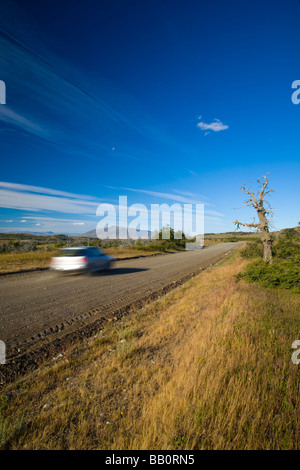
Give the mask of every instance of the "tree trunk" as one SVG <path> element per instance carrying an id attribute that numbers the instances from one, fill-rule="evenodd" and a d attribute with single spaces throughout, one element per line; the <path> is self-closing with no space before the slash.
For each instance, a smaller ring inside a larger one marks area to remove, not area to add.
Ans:
<path id="1" fill-rule="evenodd" d="M 272 264 L 273 260 L 272 255 L 272 241 L 271 236 L 268 230 L 262 232 L 262 240 L 264 251 L 263 257 L 264 261 L 270 264 Z"/>
<path id="2" fill-rule="evenodd" d="M 269 230 L 268 225 L 268 221 L 265 214 L 266 213 L 261 201 L 256 207 L 257 212 L 260 222 L 260 228 L 262 233 L 262 237 L 261 239 L 263 244 L 264 252 L 263 258 L 266 263 L 272 264 L 273 260 L 272 255 L 272 239 Z"/>
<path id="3" fill-rule="evenodd" d="M 250 197 L 245 203 L 246 205 L 254 207 L 257 213 L 259 219 L 259 223 L 252 223 L 250 224 L 242 223 L 236 220 L 234 223 L 238 227 L 241 225 L 251 228 L 255 228 L 261 231 L 262 235 L 261 239 L 263 244 L 264 252 L 263 258 L 266 263 L 272 264 L 273 260 L 272 255 L 272 239 L 271 235 L 269 231 L 269 222 L 265 214 L 272 214 L 273 210 L 269 210 L 265 209 L 264 204 L 264 197 L 273 190 L 266 191 L 268 184 L 267 174 L 262 182 L 262 178 L 257 181 L 263 186 L 256 198 L 253 190 L 246 190 L 244 186 L 241 188 L 244 194 L 248 194 Z"/>

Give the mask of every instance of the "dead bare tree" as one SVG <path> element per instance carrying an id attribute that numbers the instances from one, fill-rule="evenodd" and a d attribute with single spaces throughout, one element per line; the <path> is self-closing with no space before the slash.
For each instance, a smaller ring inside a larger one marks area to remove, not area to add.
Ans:
<path id="1" fill-rule="evenodd" d="M 261 238 L 263 243 L 264 253 L 263 257 L 264 261 L 270 264 L 272 263 L 272 238 L 269 230 L 269 226 L 270 222 L 267 217 L 268 213 L 271 217 L 273 214 L 273 210 L 270 208 L 267 210 L 264 206 L 264 202 L 270 206 L 268 202 L 264 199 L 268 193 L 273 192 L 273 190 L 267 190 L 268 184 L 268 174 L 256 181 L 262 186 L 260 190 L 255 197 L 253 190 L 246 189 L 244 185 L 241 189 L 243 193 L 251 197 L 245 201 L 245 205 L 254 207 L 258 215 L 259 223 L 249 223 L 251 224 L 242 223 L 236 220 L 234 223 L 238 229 L 240 225 L 251 228 L 255 228 L 261 232 L 262 236 Z"/>

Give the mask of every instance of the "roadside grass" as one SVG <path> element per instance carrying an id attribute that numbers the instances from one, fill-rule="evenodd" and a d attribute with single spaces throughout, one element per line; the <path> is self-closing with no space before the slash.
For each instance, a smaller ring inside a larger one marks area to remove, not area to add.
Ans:
<path id="1" fill-rule="evenodd" d="M 0 254 L 0 273 L 11 272 L 34 269 L 39 268 L 45 268 L 49 265 L 51 257 L 52 256 L 57 253 L 57 249 L 56 251 L 38 251 L 15 253 L 10 253 Z"/>
<path id="2" fill-rule="evenodd" d="M 249 282 L 254 282 L 259 283 L 265 287 L 274 287 L 293 290 L 295 292 L 300 293 L 300 247 L 299 236 L 294 238 L 282 237 L 273 244 L 273 263 L 269 264 L 265 263 L 262 258 L 263 254 L 263 250 L 262 243 L 258 240 L 254 243 L 248 243 L 241 252 L 242 257 L 246 259 L 253 260 L 250 264 L 248 264 L 245 270 L 237 275 L 237 279 L 243 279 Z"/>
<path id="3" fill-rule="evenodd" d="M 207 270 L 165 296 L 117 322 L 108 324 L 95 336 L 63 352 L 62 357 L 40 367 L 38 371 L 3 388 L 0 400 L 0 441 L 3 449 L 149 449 L 154 450 L 215 449 L 299 449 L 300 412 L 299 367 L 292 362 L 292 342 L 299 338 L 299 318 L 300 296 L 290 291 L 267 288 L 242 281 L 236 282 L 235 276 L 250 262 L 234 254 L 218 266 Z"/>
<path id="4" fill-rule="evenodd" d="M 37 251 L 14 253 L 8 253 L 0 254 L 0 273 L 11 272 L 15 272 L 23 270 L 28 270 L 48 267 L 53 256 L 57 255 L 58 250 L 44 251 L 35 250 Z M 160 251 L 150 251 L 125 248 L 124 249 L 115 247 L 117 248 L 109 248 L 105 249 L 105 252 L 116 257 L 118 259 L 129 258 L 139 256 L 147 256 L 160 253 Z"/>
<path id="5" fill-rule="evenodd" d="M 59 249 L 50 244 L 46 248 L 42 245 L 36 245 L 35 249 L 31 251 L 4 252 L 0 253 L 0 273 L 16 272 L 26 270 L 31 270 L 49 267 L 50 263 L 52 257 L 57 255 Z M 106 253 L 113 256 L 118 260 L 129 258 L 155 255 L 163 253 L 170 253 L 183 250 L 182 246 L 177 246 L 173 243 L 164 243 L 168 240 L 156 240 L 151 244 L 139 245 L 138 243 L 130 246 L 122 247 L 121 246 L 107 247 L 103 248 Z M 204 241 L 206 246 L 222 242 L 222 240 L 213 240 L 208 239 Z"/>
<path id="6" fill-rule="evenodd" d="M 117 247 L 113 248 L 109 248 L 105 249 L 105 252 L 113 256 L 117 259 L 127 258 L 141 256 L 147 256 L 155 254 L 159 254 L 162 253 L 158 250 L 149 250 L 137 249 L 136 247 L 128 248 L 120 248 Z"/>
<path id="7" fill-rule="evenodd" d="M 35 250 L 37 251 L 14 253 L 8 253 L 0 254 L 0 273 L 18 272 L 24 270 L 32 270 L 42 268 L 46 268 L 50 265 L 51 257 L 56 256 L 59 250 L 51 250 L 47 251 L 41 250 Z M 154 249 L 154 247 L 146 248 L 132 246 L 134 247 L 121 248 L 117 247 L 105 248 L 104 251 L 108 254 L 114 256 L 117 260 L 121 260 L 125 258 L 130 258 L 157 255 L 167 251 L 164 249 Z M 170 253 L 183 250 L 168 249 L 167 252 Z"/>

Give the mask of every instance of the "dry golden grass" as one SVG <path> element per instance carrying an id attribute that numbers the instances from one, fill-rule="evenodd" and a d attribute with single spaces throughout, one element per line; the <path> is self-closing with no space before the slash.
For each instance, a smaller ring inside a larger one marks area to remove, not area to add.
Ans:
<path id="1" fill-rule="evenodd" d="M 51 257 L 57 255 L 58 250 L 44 251 L 39 251 L 35 251 L 20 253 L 10 253 L 0 254 L 0 273 L 15 272 L 25 270 L 31 270 L 41 268 L 47 268 L 50 263 Z M 117 259 L 121 259 L 142 256 L 148 256 L 160 253 L 153 251 L 147 251 L 131 249 L 113 248 L 105 249 L 105 252 L 113 256 Z"/>
<path id="2" fill-rule="evenodd" d="M 11 272 L 40 268 L 44 268 L 48 266 L 50 262 L 51 257 L 58 252 L 56 251 L 31 251 L 33 252 L 15 253 L 10 253 L 0 254 L 0 273 Z"/>
<path id="3" fill-rule="evenodd" d="M 63 357 L 23 380 L 4 388 L 1 400 L 2 417 L 0 423 L 2 446 L 6 449 L 251 449 L 295 449 L 299 447 L 300 396 L 299 391 L 299 367 L 291 362 L 291 345 L 299 333 L 299 296 L 283 291 L 278 291 L 235 281 L 235 276 L 246 263 L 236 256 L 229 262 L 220 263 L 164 297 L 118 322 L 109 324 L 97 336 L 67 351 Z"/>
<path id="4" fill-rule="evenodd" d="M 0 273 L 18 272 L 18 271 L 39 269 L 48 267 L 52 257 L 57 255 L 58 250 L 45 250 L 41 249 L 39 250 L 27 252 L 5 253 L 0 254 Z M 134 248 L 127 248 L 111 247 L 104 250 L 107 254 L 115 257 L 117 260 L 121 260 L 125 258 L 129 258 L 161 254 L 160 251 L 139 250 Z M 220 242 L 217 240 L 207 240 L 204 245 L 206 246 Z"/>
<path id="5" fill-rule="evenodd" d="M 105 249 L 106 253 L 113 256 L 118 259 L 129 258 L 133 257 L 146 256 L 150 256 L 156 254 L 161 254 L 161 252 L 157 251 L 153 251 L 139 250 L 132 248 L 120 248 L 117 247 L 113 248 L 109 248 Z"/>

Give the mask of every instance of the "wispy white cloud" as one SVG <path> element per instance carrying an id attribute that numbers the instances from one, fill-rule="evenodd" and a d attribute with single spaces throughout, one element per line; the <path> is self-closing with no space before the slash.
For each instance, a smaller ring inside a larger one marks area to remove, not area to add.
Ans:
<path id="1" fill-rule="evenodd" d="M 215 119 L 212 123 L 206 123 L 202 121 L 198 122 L 197 125 L 200 129 L 204 131 L 208 131 L 219 132 L 225 130 L 229 128 L 229 126 L 222 123 L 219 119 Z"/>
<path id="2" fill-rule="evenodd" d="M 103 201 L 97 199 L 90 196 L 85 196 L 47 188 L 3 182 L 0 182 L 0 207 L 14 209 L 37 212 L 40 211 L 51 211 L 69 214 L 95 215 L 97 206 Z"/>
<path id="3" fill-rule="evenodd" d="M 62 223 L 62 222 L 66 223 L 75 224 L 82 224 L 82 221 L 78 220 L 79 219 L 60 218 L 56 217 L 38 216 L 24 216 L 24 219 L 26 219 L 29 221 L 38 221 L 43 223 L 48 222 L 52 223 L 53 222 L 57 222 Z"/>
<path id="4" fill-rule="evenodd" d="M 48 194 L 56 196 L 61 196 L 79 199 L 83 198 L 87 200 L 95 200 L 95 198 L 91 196 L 87 195 L 80 195 L 73 193 L 68 192 L 54 189 L 31 185 L 27 185 L 23 184 L 7 182 L 0 182 L 0 188 L 6 188 L 12 190 L 19 191 L 23 191 L 31 193 L 37 193 Z"/>
<path id="5" fill-rule="evenodd" d="M 196 172 L 192 170 L 188 170 L 188 171 L 191 175 L 199 177 L 197 176 L 199 176 L 197 172 L 196 174 Z"/>
<path id="6" fill-rule="evenodd" d="M 200 200 L 207 199 L 207 196 L 200 194 L 192 193 L 188 191 L 185 191 L 173 189 L 173 192 L 180 195 L 185 196 L 194 200 Z"/>
<path id="7" fill-rule="evenodd" d="M 138 189 L 126 188 L 122 188 L 124 189 L 136 192 L 144 193 L 157 198 L 168 199 L 177 202 L 185 204 L 204 204 L 205 208 L 204 214 L 207 221 L 209 216 L 213 216 L 212 220 L 219 220 L 225 216 L 224 214 L 214 210 L 207 209 L 208 206 L 212 206 L 212 204 L 202 201 L 205 196 L 198 196 L 189 192 L 189 197 L 181 196 L 176 194 L 159 192 Z M 179 192 L 181 191 L 176 191 Z"/>
<path id="8" fill-rule="evenodd" d="M 193 205 L 202 203 L 206 206 L 212 206 L 212 204 L 203 201 L 204 196 L 202 196 L 200 201 L 200 196 L 190 193 L 188 194 L 193 197 L 188 197 L 181 195 L 169 193 L 159 192 L 148 190 L 128 188 L 118 188 L 120 189 L 140 193 L 152 196 L 159 199 L 166 199 L 180 203 L 185 204 L 193 204 Z M 225 217 L 223 216 L 225 215 L 217 211 L 205 208 L 205 216 Z M 181 191 L 176 191 L 179 192 Z"/>
<path id="9" fill-rule="evenodd" d="M 149 152 L 144 144 L 140 150 L 136 143 L 141 136 L 146 139 L 178 148 L 178 143 L 174 142 L 174 137 L 169 135 L 161 124 L 142 107 L 138 101 L 102 78 L 95 83 L 92 78 L 60 57 L 40 40 L 33 24 L 27 25 L 31 20 L 21 6 L 12 8 L 7 0 L 7 7 L 1 8 L 0 29 L 3 34 L 0 37 L 0 70 L 5 70 L 10 79 L 9 84 L 10 95 L 6 105 L 0 107 L 0 120 L 7 124 L 4 130 L 23 132 L 43 140 L 65 152 L 99 160 L 99 154 L 108 154 L 117 159 L 123 158 L 141 160 L 147 158 L 154 160 L 153 152 Z M 121 136 L 117 146 L 111 139 L 112 134 Z M 128 152 L 128 140 L 131 144 Z"/>
<path id="10" fill-rule="evenodd" d="M 97 221 L 96 211 L 99 204 L 109 201 L 102 201 L 92 196 L 72 193 L 54 189 L 16 183 L 4 182 L 0 182 L 0 207 L 30 212 L 28 215 L 21 214 L 19 218 L 19 224 L 25 224 L 27 221 L 26 227 L 30 227 L 34 224 L 41 227 L 44 230 L 55 230 L 60 232 L 70 233 L 70 227 L 81 227 L 85 226 L 87 230 L 95 228 Z M 131 188 L 118 188 L 120 189 L 150 196 L 146 206 L 155 203 L 162 204 L 165 200 L 169 200 L 170 205 L 177 203 L 190 205 L 192 214 L 194 205 L 201 203 L 199 196 L 188 191 L 177 190 L 173 193 Z M 211 204 L 204 202 L 205 206 L 205 219 L 209 221 L 220 221 L 224 216 L 223 214 L 210 208 Z M 69 214 L 76 214 L 81 216 L 77 218 L 71 218 Z M 137 195 L 136 203 L 141 202 Z M 59 213 L 63 214 L 62 217 L 56 216 Z M 118 206 L 114 206 L 118 213 Z M 12 218 L 6 222 L 13 222 Z"/>
<path id="11" fill-rule="evenodd" d="M 38 216 L 30 215 L 32 216 L 27 216 L 23 217 L 28 221 L 29 224 L 33 223 L 37 225 L 45 227 L 46 226 L 50 228 L 62 226 L 60 227 L 67 227 L 69 228 L 73 226 L 87 226 L 91 228 L 95 228 L 96 218 L 91 220 L 87 220 L 73 219 L 62 217 L 63 218 L 55 217 L 42 216 Z"/>
<path id="12" fill-rule="evenodd" d="M 22 27 L 18 32 L 18 36 L 14 33 L 19 28 L 10 29 L 10 22 L 0 21 L 0 29 L 5 33 L 1 38 L 0 66 L 11 72 L 10 88 L 18 92 L 18 87 L 22 87 L 23 93 L 23 98 L 30 98 L 33 103 L 39 107 L 34 119 L 28 117 L 31 107 L 23 108 L 21 113 L 5 106 L 1 107 L 1 119 L 22 128 L 27 131 L 45 138 L 56 138 L 63 136 L 53 119 L 41 119 L 40 109 L 44 110 L 43 115 L 48 116 L 54 112 L 58 120 L 62 117 L 79 117 L 81 114 L 80 125 L 93 120 L 84 121 L 84 111 L 90 111 L 89 116 L 97 115 L 102 124 L 109 119 L 115 122 L 122 122 L 122 116 L 112 107 L 94 93 L 89 86 L 86 77 L 82 77 L 78 70 L 70 70 L 62 60 L 42 45 L 43 51 L 39 52 L 39 44 L 34 37 L 34 31 L 31 38 L 28 34 L 25 39 L 21 37 Z M 64 123 L 64 133 L 70 129 L 70 122 L 68 118 Z M 18 105 L 18 109 L 21 109 L 21 104 L 14 102 L 14 106 Z M 79 83 L 85 83 L 84 87 Z"/>
<path id="13" fill-rule="evenodd" d="M 92 216 L 90 218 L 83 220 L 71 218 L 61 217 L 56 217 L 36 215 L 27 215 L 29 216 L 24 216 L 23 220 L 27 222 L 26 226 L 26 230 L 33 230 L 34 227 L 39 227 L 42 232 L 50 231 L 54 231 L 56 233 L 82 233 L 83 226 L 85 229 L 85 231 L 91 230 L 96 228 L 97 222 L 96 217 Z M 21 216 L 18 223 L 12 229 L 16 230 L 20 230 Z M 3 228 L 0 229 L 7 231 L 7 230 Z"/>
<path id="14" fill-rule="evenodd" d="M 0 107 L 0 120 L 6 122 L 6 123 L 15 125 L 23 129 L 38 136 L 44 135 L 42 136 L 46 137 L 44 129 L 39 125 L 37 123 L 30 120 L 12 110 L 8 105 Z"/>
<path id="15" fill-rule="evenodd" d="M 182 203 L 197 204 L 201 203 L 201 201 L 195 197 L 187 197 L 183 195 L 170 193 L 160 192 L 148 190 L 140 189 L 129 188 L 125 187 L 126 188 L 118 188 L 120 189 L 144 194 L 155 197 L 156 198 L 162 199 L 166 199 Z"/>
<path id="16" fill-rule="evenodd" d="M 187 191 L 184 191 L 173 189 L 174 192 L 180 195 L 186 196 L 189 197 L 195 198 L 196 196 L 195 194 Z"/>

